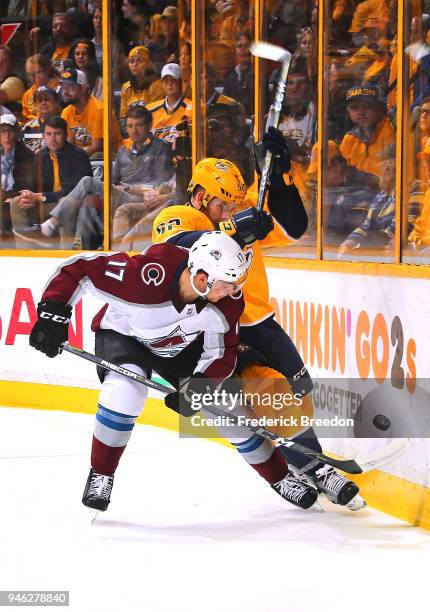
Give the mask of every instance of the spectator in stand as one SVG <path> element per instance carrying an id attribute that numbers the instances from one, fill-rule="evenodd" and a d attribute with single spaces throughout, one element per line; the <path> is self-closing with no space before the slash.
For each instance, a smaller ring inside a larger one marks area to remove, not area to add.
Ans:
<path id="1" fill-rule="evenodd" d="M 183 20 L 180 26 L 179 31 L 179 39 L 180 41 L 189 43 L 191 45 L 192 36 L 191 35 L 191 0 L 186 0 L 183 9 Z"/>
<path id="2" fill-rule="evenodd" d="M 120 35 L 121 40 L 127 50 L 138 45 L 145 45 L 148 41 L 149 29 L 150 27 L 147 3 L 140 0 L 122 0 L 121 11 L 125 21 L 122 25 Z"/>
<path id="3" fill-rule="evenodd" d="M 62 113 L 62 117 L 66 120 L 68 127 L 68 141 L 80 147 L 90 156 L 94 154 L 103 152 L 103 107 L 101 102 L 92 96 L 90 96 L 86 75 L 81 71 L 73 68 L 64 72 L 60 80 L 61 88 L 61 95 L 66 105 Z"/>
<path id="4" fill-rule="evenodd" d="M 25 85 L 23 79 L 13 72 L 13 59 L 11 50 L 5 45 L 0 45 L 0 104 L 4 105 L 14 113 L 19 113 L 21 110 L 21 100 L 25 90 Z"/>
<path id="5" fill-rule="evenodd" d="M 103 58 L 102 26 L 103 24 L 102 11 L 100 7 L 97 7 L 93 13 L 92 21 L 94 32 L 94 36 L 92 39 L 92 43 L 94 44 L 95 52 L 96 59 L 99 70 L 99 74 L 102 74 Z"/>
<path id="6" fill-rule="evenodd" d="M 327 134 L 328 138 L 336 142 L 340 142 L 347 131 L 353 127 L 347 111 L 346 93 L 354 84 L 353 78 L 341 62 L 336 59 L 330 60 L 328 71 L 328 82 L 329 98 L 327 124 Z"/>
<path id="7" fill-rule="evenodd" d="M 234 98 L 240 102 L 244 108 L 247 116 L 252 116 L 254 113 L 254 74 L 250 50 L 252 38 L 249 32 L 242 32 L 237 35 L 236 44 L 236 66 L 225 78 L 223 91 L 225 95 Z"/>
<path id="8" fill-rule="evenodd" d="M 354 77 L 356 82 L 371 83 L 375 84 L 380 83 L 384 89 L 388 83 L 389 74 L 392 57 L 389 51 L 390 41 L 386 39 L 387 23 L 387 18 L 383 19 L 375 16 L 367 19 L 364 24 L 361 33 L 363 44 L 346 62 L 345 65 Z"/>
<path id="9" fill-rule="evenodd" d="M 41 149 L 36 161 L 40 163 L 42 184 L 41 190 L 36 192 L 28 187 L 20 191 L 20 194 L 11 201 L 11 215 L 15 237 L 29 245 L 37 245 L 45 247 L 53 246 L 41 234 L 39 223 L 47 219 L 49 213 L 61 198 L 70 192 L 83 176 L 91 176 L 92 172 L 88 157 L 80 148 L 67 142 L 67 124 L 65 120 L 58 116 L 47 117 L 43 125 L 44 140 L 46 146 Z"/>
<path id="10" fill-rule="evenodd" d="M 410 97 L 411 107 L 413 108 L 421 104 L 424 98 L 430 96 L 430 46 L 426 40 L 427 33 L 430 27 L 430 18 L 427 14 L 412 17 L 410 29 L 410 44 L 406 47 L 405 52 L 409 68 L 409 77 Z"/>
<path id="11" fill-rule="evenodd" d="M 234 13 L 223 20 L 220 31 L 220 39 L 226 40 L 234 43 L 238 34 L 245 31 L 252 31 L 250 15 L 250 4 L 249 0 L 237 0 Z"/>
<path id="12" fill-rule="evenodd" d="M 356 6 L 350 29 L 355 46 L 360 46 L 363 42 L 362 32 L 365 26 L 366 21 L 370 18 L 379 18 L 388 21 L 389 12 L 386 0 L 366 0 Z"/>
<path id="13" fill-rule="evenodd" d="M 151 52 L 151 56 L 157 70 L 161 71 L 162 66 L 168 63 L 177 63 L 179 59 L 179 42 L 178 19 L 178 9 L 174 6 L 167 6 L 164 10 L 160 18 L 160 23 L 161 33 L 157 38 L 155 42 L 148 43 L 148 47 Z"/>
<path id="14" fill-rule="evenodd" d="M 210 64 L 206 63 L 204 67 L 204 71 L 202 75 L 202 83 L 203 95 L 206 104 L 207 110 L 213 105 L 220 103 L 221 104 L 231 104 L 243 108 L 241 104 L 235 99 L 223 93 L 221 94 L 216 88 L 216 73 L 214 68 Z"/>
<path id="15" fill-rule="evenodd" d="M 143 196 L 141 188 L 137 187 L 137 192 L 132 186 L 136 184 L 150 184 L 156 187 L 172 179 L 173 173 L 171 147 L 161 139 L 157 139 L 154 134 L 153 123 L 154 112 L 138 103 L 130 106 L 126 116 L 126 127 L 128 136 L 123 145 L 119 150 L 113 166 L 113 183 L 118 186 L 126 186 L 128 192 L 136 195 Z"/>
<path id="16" fill-rule="evenodd" d="M 235 136 L 235 142 L 246 140 L 246 128 L 245 111 L 241 103 L 223 93 L 219 93 L 215 87 L 216 85 L 216 74 L 214 69 L 211 65 L 206 63 L 204 69 L 202 76 L 202 81 L 203 99 L 206 105 L 206 114 L 208 118 L 218 104 L 231 106 L 232 113 L 237 121 L 238 132 Z"/>
<path id="17" fill-rule="evenodd" d="M 129 137 L 119 150 L 113 168 L 113 183 L 111 207 L 112 213 L 124 205 L 131 205 L 119 212 L 120 224 L 124 228 L 124 215 L 134 219 L 140 210 L 140 217 L 155 209 L 159 210 L 171 197 L 173 170 L 170 146 L 155 138 L 151 133 L 152 115 L 145 107 L 137 103 L 131 106 L 127 114 L 126 124 Z M 49 220 L 40 229 L 48 236 L 54 234 L 59 227 L 63 248 L 71 248 L 78 243 L 83 248 L 89 248 L 100 240 L 103 223 L 103 207 L 99 205 L 103 197 L 103 183 L 92 177 L 85 177 L 76 186 L 51 212 Z M 118 239 L 119 235 L 116 231 L 114 222 L 114 239 Z"/>
<path id="18" fill-rule="evenodd" d="M 363 247 L 382 248 L 388 252 L 393 252 L 395 232 L 395 199 L 396 177 L 396 149 L 395 144 L 390 144 L 378 155 L 381 167 L 379 174 L 380 178 L 380 189 L 370 206 L 368 213 L 363 223 L 356 227 L 342 244 L 339 250 L 339 257 L 346 255 L 352 251 Z M 415 184 L 410 191 L 410 198 L 408 216 L 408 232 L 410 232 L 417 217 L 422 202 L 423 194 Z"/>
<path id="19" fill-rule="evenodd" d="M 38 116 L 35 107 L 34 94 L 37 88 L 41 86 L 46 86 L 52 89 L 57 89 L 59 83 L 58 78 L 53 69 L 50 60 L 44 55 L 37 54 L 28 58 L 26 62 L 26 72 L 28 80 L 32 83 L 31 87 L 23 94 L 22 101 L 22 114 L 27 121 L 33 120 Z"/>
<path id="20" fill-rule="evenodd" d="M 227 159 L 237 165 L 247 186 L 251 185 L 254 179 L 253 153 L 243 144 L 237 141 L 238 136 L 241 132 L 240 125 L 240 116 L 235 111 L 232 105 L 218 103 L 210 107 L 207 117 L 208 135 L 207 156 L 216 158 Z"/>
<path id="21" fill-rule="evenodd" d="M 387 115 L 386 99 L 381 89 L 376 86 L 364 86 L 360 84 L 348 90 L 346 96 L 348 115 L 355 126 L 346 133 L 341 142 L 340 149 L 343 157 L 347 160 L 348 164 L 369 173 L 377 174 L 379 166 L 379 157 L 386 148 L 395 142 L 395 131 Z"/>
<path id="22" fill-rule="evenodd" d="M 36 155 L 45 143 L 44 141 L 43 125 L 48 116 L 61 115 L 61 106 L 59 96 L 55 90 L 43 85 L 34 91 L 35 118 L 26 123 L 22 128 L 23 140 L 24 144 Z"/>
<path id="23" fill-rule="evenodd" d="M 149 49 L 144 46 L 136 46 L 130 52 L 128 58 L 128 64 L 131 75 L 131 79 L 123 85 L 121 91 L 120 120 L 122 127 L 125 121 L 125 116 L 131 103 L 141 100 L 146 104 L 156 101 L 163 97 L 164 91 L 159 75 L 155 72 Z"/>
<path id="24" fill-rule="evenodd" d="M 92 42 L 87 39 L 82 38 L 75 40 L 71 49 L 73 66 L 86 74 L 90 95 L 102 101 L 103 99 L 103 80 L 99 72 L 96 57 L 95 48 Z"/>
<path id="25" fill-rule="evenodd" d="M 317 71 L 317 58 L 315 54 L 314 35 L 311 27 L 305 27 L 300 29 L 297 35 L 297 44 L 295 53 L 293 54 L 292 61 L 293 66 L 299 71 L 304 72 L 307 76 L 312 86 L 317 85 L 314 82 Z"/>
<path id="26" fill-rule="evenodd" d="M 294 173 L 301 171 L 306 172 L 310 157 L 311 148 L 315 138 L 316 113 L 314 103 L 309 99 L 312 93 L 310 84 L 307 74 L 292 66 L 288 76 L 284 106 L 281 117 L 279 127 L 290 148 L 291 155 L 294 155 L 294 160 L 303 167 L 294 167 Z"/>
<path id="27" fill-rule="evenodd" d="M 1 223 L 0 228 L 0 232 L 3 238 L 10 236 L 12 227 L 10 213 L 10 202 L 14 197 L 18 196 L 21 190 L 29 187 L 34 189 L 36 185 L 37 172 L 35 172 L 34 160 L 34 156 L 32 152 L 28 150 L 20 140 L 20 132 L 16 117 L 11 114 L 2 114 L 0 117 L 0 142 L 1 162 L 0 217 Z"/>
<path id="28" fill-rule="evenodd" d="M 180 46 L 179 55 L 179 64 L 181 71 L 182 93 L 185 97 L 191 99 L 192 95 L 191 86 L 192 69 L 191 62 L 191 44 L 187 42 L 182 42 Z"/>
<path id="29" fill-rule="evenodd" d="M 234 9 L 235 0 L 209 0 L 209 1 L 214 7 L 219 14 L 224 16 L 225 17 L 232 14 Z"/>
<path id="30" fill-rule="evenodd" d="M 163 68 L 161 74 L 161 79 L 165 95 L 163 99 L 147 105 L 148 110 L 152 112 L 152 130 L 155 136 L 160 139 L 173 145 L 178 135 L 178 131 L 176 126 L 186 119 L 191 120 L 192 114 L 192 110 L 191 101 L 185 98 L 182 93 L 181 76 L 181 71 L 179 65 L 175 63 L 168 63 Z"/>
<path id="31" fill-rule="evenodd" d="M 346 161 L 342 156 L 338 145 L 330 139 L 327 144 L 327 151 L 323 166 L 324 179 L 323 183 L 324 193 L 323 199 L 324 203 L 323 216 L 324 244 L 339 246 L 355 228 L 364 222 L 371 203 L 379 190 L 379 182 L 375 175 L 366 173 L 348 165 Z M 307 173 L 309 181 L 307 186 L 312 199 L 307 208 L 316 210 L 317 185 L 317 172 L 319 153 L 318 142 L 312 148 L 311 158 Z M 308 211 L 308 216 L 313 217 Z"/>
<path id="32" fill-rule="evenodd" d="M 52 20 L 52 27 L 51 40 L 46 43 L 40 50 L 40 55 L 46 55 L 51 61 L 53 68 L 61 73 L 63 68 L 63 61 L 67 59 L 72 59 L 71 52 L 73 40 L 76 34 L 76 25 L 71 16 L 65 13 L 54 13 Z"/>

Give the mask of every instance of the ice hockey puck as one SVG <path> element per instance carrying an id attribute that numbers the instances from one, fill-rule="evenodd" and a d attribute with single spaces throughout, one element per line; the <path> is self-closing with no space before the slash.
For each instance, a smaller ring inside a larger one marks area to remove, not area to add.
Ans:
<path id="1" fill-rule="evenodd" d="M 379 414 L 374 417 L 373 422 L 374 426 L 379 429 L 383 431 L 385 431 L 390 427 L 391 423 L 390 419 L 384 415 Z"/>

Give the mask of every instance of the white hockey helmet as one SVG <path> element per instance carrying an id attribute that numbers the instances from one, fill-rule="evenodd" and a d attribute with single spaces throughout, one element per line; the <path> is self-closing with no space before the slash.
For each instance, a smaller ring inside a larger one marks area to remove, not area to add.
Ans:
<path id="1" fill-rule="evenodd" d="M 240 290 L 246 279 L 247 274 L 252 262 L 252 250 L 243 251 L 235 240 L 221 231 L 213 231 L 203 233 L 190 249 L 188 261 L 188 267 L 191 273 L 191 283 L 193 288 L 201 297 L 205 297 L 211 289 L 215 281 L 219 280 L 230 283 L 235 283 Z M 207 290 L 203 293 L 196 288 L 194 283 L 194 279 L 198 271 L 203 271 L 208 275 Z"/>

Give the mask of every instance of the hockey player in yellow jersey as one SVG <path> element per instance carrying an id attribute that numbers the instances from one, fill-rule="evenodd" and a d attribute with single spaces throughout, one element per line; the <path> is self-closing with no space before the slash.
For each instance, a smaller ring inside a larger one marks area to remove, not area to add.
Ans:
<path id="1" fill-rule="evenodd" d="M 274 312 L 270 305 L 268 283 L 260 246 L 284 246 L 300 238 L 307 229 L 307 216 L 299 193 L 290 176 L 291 166 L 288 148 L 280 131 L 271 127 L 256 148 L 257 165 L 264 157 L 266 150 L 270 150 L 274 156 L 265 210 L 259 211 L 255 208 L 257 193 L 247 189 L 239 170 L 234 164 L 227 160 L 212 158 L 203 159 L 195 167 L 188 190 L 189 200 L 188 204 L 169 207 L 160 212 L 154 221 L 152 238 L 154 242 L 171 242 L 188 248 L 199 238 L 202 232 L 218 228 L 230 235 L 242 246 L 253 244 L 254 256 L 247 282 L 244 288 L 245 308 L 240 321 L 240 343 L 247 347 L 246 355 L 251 357 L 243 367 L 238 360 L 238 370 L 240 374 L 251 362 L 275 369 L 286 378 L 294 394 L 300 394 L 306 404 L 311 402 L 312 380 L 293 342 L 274 318 Z M 286 461 L 299 469 L 305 478 L 334 503 L 358 509 L 355 499 L 359 490 L 356 484 L 340 475 L 331 467 L 315 461 L 311 461 L 291 448 L 279 447 Z M 293 436 L 296 441 L 320 453 L 322 448 L 312 428 Z"/>

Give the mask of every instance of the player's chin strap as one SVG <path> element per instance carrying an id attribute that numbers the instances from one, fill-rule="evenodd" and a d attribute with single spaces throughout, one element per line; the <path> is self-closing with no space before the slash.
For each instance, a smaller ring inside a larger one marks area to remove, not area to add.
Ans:
<path id="1" fill-rule="evenodd" d="M 205 292 L 202 292 L 195 286 L 194 281 L 195 275 L 191 273 L 190 278 L 190 282 L 193 289 L 200 297 L 205 298 L 208 294 L 212 288 L 215 281 L 215 279 L 211 280 L 208 276 L 207 286 Z M 245 282 L 244 280 L 243 282 L 236 285 L 237 288 L 235 293 L 229 296 L 236 300 L 241 299 L 242 295 L 242 288 Z"/>
<path id="2" fill-rule="evenodd" d="M 195 285 L 194 280 L 196 275 L 191 272 L 190 278 L 190 282 L 193 289 L 199 296 L 204 298 L 207 296 L 211 289 L 213 285 L 213 281 L 210 281 L 208 276 L 208 279 L 206 288 L 205 292 L 200 291 Z"/>

